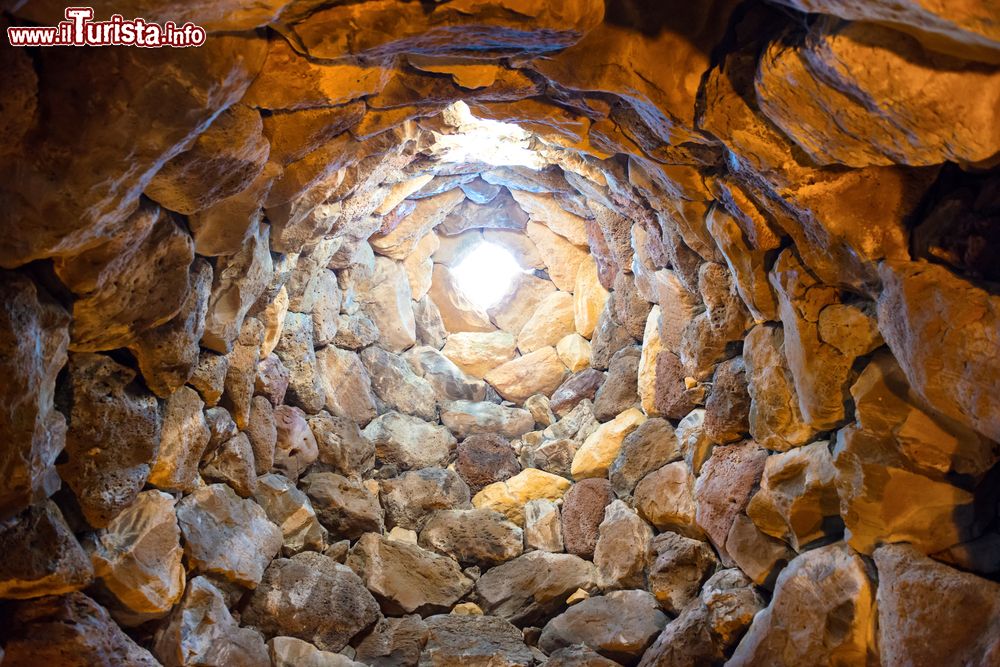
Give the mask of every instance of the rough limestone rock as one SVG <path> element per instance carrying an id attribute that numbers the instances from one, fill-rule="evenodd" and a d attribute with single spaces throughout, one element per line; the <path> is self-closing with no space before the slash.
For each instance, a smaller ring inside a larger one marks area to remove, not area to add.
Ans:
<path id="1" fill-rule="evenodd" d="M 246 433 L 240 433 L 226 441 L 207 457 L 201 469 L 201 474 L 206 480 L 214 482 L 222 482 L 228 485 L 242 497 L 250 497 L 256 492 L 257 480 L 253 449 Z"/>
<path id="2" fill-rule="evenodd" d="M 908 545 L 886 545 L 877 549 L 873 555 L 878 575 L 877 603 L 878 613 L 878 642 L 883 663 L 920 665 L 978 663 L 987 664 L 1000 656 L 997 628 L 997 606 L 1000 602 L 1000 587 L 995 583 L 951 568 L 926 557 Z M 939 612 L 957 603 L 963 610 L 962 615 L 944 615 Z"/>
<path id="3" fill-rule="evenodd" d="M 458 438 L 463 439 L 470 435 L 481 434 L 494 434 L 509 438 L 516 438 L 532 430 L 534 426 L 534 419 L 529 411 L 519 408 L 508 407 L 489 402 L 454 401 L 442 403 L 440 415 L 442 423 Z"/>
<path id="4" fill-rule="evenodd" d="M 57 374 L 67 361 L 69 316 L 26 276 L 5 271 L 0 276 L 0 342 L 5 351 L 0 364 L 5 379 L 0 390 L 0 401 L 5 407 L 0 418 L 0 434 L 6 443 L 0 455 L 0 471 L 5 481 L 0 497 L 0 515 L 8 517 L 49 496 L 58 489 L 60 482 L 54 466 L 56 458 L 63 448 L 66 429 L 64 416 L 52 407 Z"/>
<path id="5" fill-rule="evenodd" d="M 269 520 L 280 528 L 283 536 L 282 553 L 288 557 L 307 550 L 321 550 L 325 546 L 327 533 L 319 521 L 317 514 L 306 494 L 297 488 L 292 481 L 280 475 L 271 473 L 259 477 L 254 499 L 264 510 Z"/>
<path id="6" fill-rule="evenodd" d="M 621 500 L 615 500 L 606 507 L 603 519 L 598 528 L 598 538 L 594 553 L 594 562 L 598 569 L 600 585 L 603 589 L 644 588 L 646 583 L 646 569 L 651 558 L 650 543 L 653 537 L 653 529 Z"/>
<path id="7" fill-rule="evenodd" d="M 764 56 L 757 88 L 761 110 L 818 164 L 840 163 L 858 167 L 899 163 L 917 165 L 935 164 L 945 160 L 967 163 L 991 160 L 1000 145 L 995 136 L 971 132 L 954 124 L 955 116 L 950 103 L 973 86 L 986 94 L 1000 85 L 994 77 L 962 72 L 961 60 L 948 58 L 925 49 L 916 38 L 875 24 L 842 24 L 830 19 L 812 28 L 806 47 L 785 54 L 774 48 Z M 961 117 L 970 121 L 991 111 L 976 100 L 963 105 Z M 800 85 L 810 92 L 808 99 L 790 109 L 786 95 L 792 85 Z M 908 139 L 901 145 L 885 139 L 885 131 L 903 132 Z M 942 60 L 953 62 L 956 69 L 939 67 Z M 862 65 L 875 61 L 881 62 L 877 71 Z M 869 101 L 875 96 L 879 104 L 872 109 Z M 829 112 L 830 105 L 836 105 L 836 117 Z M 926 90 L 924 85 L 932 85 L 932 93 Z"/>
<path id="8" fill-rule="evenodd" d="M 437 615 L 426 620 L 428 634 L 427 641 L 419 661 L 420 667 L 444 667 L 455 664 L 489 664 L 498 667 L 529 667 L 535 663 L 532 651 L 525 645 L 520 631 L 515 626 L 501 618 L 480 616 Z"/>
<path id="9" fill-rule="evenodd" d="M 356 647 L 356 656 L 359 661 L 372 664 L 416 664 L 422 649 L 427 639 L 427 625 L 419 615 L 409 615 L 400 617 L 383 617 L 372 630 Z"/>
<path id="10" fill-rule="evenodd" d="M 309 414 L 314 414 L 323 408 L 325 403 L 325 390 L 317 362 L 312 335 L 312 324 L 310 315 L 300 313 L 290 312 L 286 315 L 280 339 L 275 352 L 283 365 L 288 369 L 289 374 L 288 397 L 289 403 L 299 407 Z"/>
<path id="11" fill-rule="evenodd" d="M 641 350 L 637 347 L 633 346 L 624 348 L 616 353 L 610 360 L 606 379 L 597 392 L 594 399 L 594 413 L 598 420 L 603 422 L 612 420 L 619 414 L 639 404 L 639 396 L 637 388 L 637 380 L 640 363 Z"/>
<path id="12" fill-rule="evenodd" d="M 255 382 L 255 392 L 264 397 L 275 407 L 283 403 L 290 381 L 290 373 L 276 354 L 272 353 L 259 362 L 257 378 Z"/>
<path id="13" fill-rule="evenodd" d="M 581 371 L 589 367 L 592 351 L 589 341 L 581 336 L 577 333 L 572 333 L 565 336 L 558 341 L 556 345 L 556 349 L 560 359 L 569 370 L 574 373 Z"/>
<path id="14" fill-rule="evenodd" d="M 550 407 L 557 416 L 563 417 L 571 411 L 583 400 L 593 400 L 598 390 L 605 380 L 605 374 L 595 368 L 589 368 L 574 373 L 568 377 L 564 381 L 550 397 Z"/>
<path id="15" fill-rule="evenodd" d="M 374 345 L 361 352 L 361 359 L 371 379 L 372 391 L 388 408 L 429 421 L 437 421 L 437 401 L 433 386 L 430 382 L 416 374 L 408 363 L 401 357 Z"/>
<path id="16" fill-rule="evenodd" d="M 629 408 L 610 421 L 602 425 L 584 441 L 574 457 L 571 470 L 573 477 L 578 480 L 590 477 L 605 477 L 611 465 L 618 456 L 624 439 L 647 419 L 638 408 Z"/>
<path id="17" fill-rule="evenodd" d="M 575 287 L 578 273 L 588 256 L 588 252 L 553 231 L 547 226 L 530 220 L 526 226 L 526 234 L 537 247 L 545 263 L 552 281 L 559 290 L 572 293 Z"/>
<path id="18" fill-rule="evenodd" d="M 319 448 L 305 415 L 299 408 L 281 405 L 274 410 L 277 437 L 274 458 L 274 469 L 292 480 L 296 480 L 319 457 Z"/>
<path id="19" fill-rule="evenodd" d="M 358 354 L 347 350 L 342 350 L 331 345 L 316 351 L 316 360 L 325 395 L 325 407 L 331 414 L 351 420 L 363 427 L 377 416 L 376 398 L 372 390 L 370 378 Z"/>
<path id="20" fill-rule="evenodd" d="M 839 431 L 833 459 L 837 468 L 836 482 L 847 539 L 853 548 L 869 554 L 879 542 L 907 541 L 928 554 L 977 537 L 982 529 L 971 490 L 956 479 L 952 471 L 975 476 L 992 466 L 995 459 L 993 448 L 985 444 L 973 430 L 931 410 L 915 392 L 891 354 L 875 354 L 851 389 L 855 404 L 857 422 Z"/>
<path id="21" fill-rule="evenodd" d="M 287 559 L 280 558 L 273 561 L 268 567 L 260 584 L 254 592 L 243 615 L 243 622 L 269 635 L 291 636 L 306 641 L 325 651 L 339 651 L 353 638 L 376 622 L 379 617 L 378 605 L 354 571 L 330 558 L 314 552 L 305 552 Z"/>
<path id="22" fill-rule="evenodd" d="M 244 321 L 241 331 L 228 356 L 229 361 L 224 384 L 223 406 L 227 408 L 240 428 L 246 428 L 251 407 L 251 400 L 254 394 L 261 341 L 263 330 L 260 321 L 253 317 L 248 317 Z"/>
<path id="23" fill-rule="evenodd" d="M 522 529 L 511 523 L 502 515 L 494 511 L 485 509 L 440 510 L 433 513 L 420 531 L 418 544 L 455 559 L 462 565 L 477 565 L 483 568 L 495 566 L 519 556 L 523 549 Z"/>
<path id="24" fill-rule="evenodd" d="M 751 400 L 749 414 L 749 431 L 754 440 L 769 450 L 782 451 L 804 444 L 810 440 L 814 431 L 804 420 L 800 408 L 793 378 L 784 354 L 784 335 L 781 327 L 758 325 L 748 333 L 744 341 L 743 356 L 747 377 L 747 387 Z"/>
<path id="25" fill-rule="evenodd" d="M 277 437 L 277 428 L 271 403 L 264 396 L 254 396 L 251 402 L 251 409 L 245 434 L 249 441 L 252 451 L 256 475 L 266 474 L 273 466 Z"/>
<path id="26" fill-rule="evenodd" d="M 135 343 L 138 334 L 165 323 L 177 315 L 188 297 L 190 266 L 194 258 L 192 239 L 161 209 L 147 202 L 129 219 L 130 229 L 103 245 L 60 260 L 55 269 L 60 278 L 78 297 L 73 303 L 73 322 L 71 326 L 71 347 L 74 351 L 93 352 L 129 346 Z"/>
<path id="27" fill-rule="evenodd" d="M 228 357 L 206 351 L 202 351 L 198 363 L 188 382 L 191 386 L 197 390 L 207 407 L 215 407 L 221 398 L 224 388 L 224 382 L 228 369 Z M 287 388 L 287 371 L 286 369 L 285 387 Z"/>
<path id="28" fill-rule="evenodd" d="M 455 439 L 447 429 L 414 416 L 393 412 L 388 412 L 371 422 L 362 432 L 363 437 L 374 446 L 376 459 L 383 464 L 393 464 L 402 470 L 415 469 L 443 465 L 447 463 L 455 446 Z"/>
<path id="29" fill-rule="evenodd" d="M 147 386 L 160 397 L 165 398 L 189 380 L 199 360 L 199 343 L 205 330 L 205 321 L 213 275 L 212 266 L 202 259 L 196 259 L 192 265 L 189 281 L 189 292 L 177 315 L 166 323 L 138 334 L 132 347 Z"/>
<path id="30" fill-rule="evenodd" d="M 338 539 L 355 539 L 367 532 L 381 532 L 384 526 L 384 516 L 377 497 L 359 481 L 328 472 L 312 472 L 301 480 L 301 487 L 311 502 L 320 523 L 329 530 L 332 537 Z"/>
<path id="31" fill-rule="evenodd" d="M 614 319 L 613 310 L 615 297 L 613 293 L 608 300 L 599 318 L 591 338 L 592 350 L 591 367 L 601 370 L 607 370 L 611 357 L 619 350 L 636 342 L 628 332 Z"/>
<path id="32" fill-rule="evenodd" d="M 765 534 L 757 528 L 752 519 L 742 514 L 736 517 L 726 539 L 726 551 L 731 560 L 758 585 L 773 589 L 774 579 L 780 570 L 795 556 L 795 552 L 783 541 L 776 539 Z"/>
<path id="33" fill-rule="evenodd" d="M 577 333 L 589 340 L 592 336 L 610 295 L 601 283 L 599 277 L 597 263 L 593 258 L 588 258 L 581 263 L 577 273 L 575 286 L 573 290 L 574 304 L 574 323 Z"/>
<path id="34" fill-rule="evenodd" d="M 678 461 L 666 465 L 646 475 L 635 487 L 633 497 L 635 507 L 641 516 L 661 530 L 671 530 L 692 537 L 701 537 L 701 530 L 696 520 L 695 484 L 696 478 L 685 462 Z"/>
<path id="35" fill-rule="evenodd" d="M 460 476 L 451 469 L 437 468 L 424 468 L 419 470 L 408 471 L 397 477 L 384 480 L 379 484 L 379 496 L 386 513 L 386 522 L 389 528 L 396 527 L 411 530 L 420 530 L 437 511 L 470 508 L 470 490 Z"/>
<path id="36" fill-rule="evenodd" d="M 360 538 L 352 548 L 346 564 L 360 576 L 366 588 L 376 596 L 386 613 L 431 613 L 448 609 L 472 589 L 473 581 L 464 575 L 455 561 L 413 545 L 391 540 L 373 533 L 367 533 Z"/>
<path id="37" fill-rule="evenodd" d="M 786 250 L 781 254 L 772 270 L 770 279 L 778 297 L 780 315 L 784 331 L 784 351 L 795 386 L 801 411 L 806 423 L 820 431 L 834 427 L 846 416 L 844 410 L 850 369 L 856 357 L 869 353 L 882 343 L 872 315 L 858 309 L 842 309 L 836 288 L 823 285 L 809 274 L 793 252 Z M 836 337 L 826 341 L 822 324 L 823 313 L 832 308 L 841 321 Z"/>
<path id="38" fill-rule="evenodd" d="M 181 500 L 176 507 L 177 520 L 185 543 L 185 556 L 187 564 L 198 573 L 216 575 L 226 580 L 250 588 L 257 586 L 268 563 L 276 555 L 282 544 L 282 531 L 267 518 L 264 510 L 252 500 L 242 499 L 225 484 L 214 484 L 202 488 Z"/>
<path id="39" fill-rule="evenodd" d="M 534 394 L 551 395 L 562 382 L 567 370 L 554 347 L 549 346 L 541 348 L 500 365 L 487 373 L 484 379 L 497 390 L 502 397 L 514 403 L 521 404 Z"/>
<path id="40" fill-rule="evenodd" d="M 748 631 L 737 647 L 729 663 L 733 665 L 769 664 L 784 665 L 820 664 L 866 664 L 879 659 L 870 653 L 875 620 L 875 594 L 863 561 L 843 542 L 806 552 L 795 559 L 779 575 L 771 605 L 755 617 Z"/>
<path id="41" fill-rule="evenodd" d="M 584 644 L 604 656 L 625 663 L 632 663 L 640 657 L 647 647 L 666 625 L 667 617 L 657 606 L 656 599 L 646 591 L 637 590 L 611 592 L 603 596 L 592 597 L 579 603 L 545 625 L 539 640 L 539 647 L 550 653 L 556 650 L 577 644 Z"/>
<path id="42" fill-rule="evenodd" d="M 574 298 L 572 294 L 567 292 L 557 291 L 547 296 L 538 306 L 521 328 L 518 334 L 517 346 L 522 356 L 547 346 L 553 346 L 566 336 L 574 331 Z"/>
<path id="43" fill-rule="evenodd" d="M 463 332 L 487 332 L 494 331 L 496 327 L 491 322 L 488 315 L 473 304 L 464 294 L 461 287 L 450 270 L 444 265 L 436 264 L 433 270 L 431 286 L 428 295 L 440 311 L 442 320 L 447 331 L 456 333 Z"/>
<path id="44" fill-rule="evenodd" d="M 374 443 L 362 436 L 362 432 L 356 423 L 322 412 L 308 418 L 307 422 L 317 443 L 318 453 L 317 461 L 320 465 L 332 467 L 333 471 L 345 475 L 357 474 L 365 478 L 374 468 L 376 451 Z"/>
<path id="45" fill-rule="evenodd" d="M 135 500 L 150 473 L 150 467 L 160 445 L 161 418 L 157 399 L 147 394 L 135 383 L 136 372 L 102 355 L 81 353 L 73 355 L 70 366 L 72 400 L 65 446 L 68 460 L 59 466 L 60 474 L 73 491 L 85 517 L 92 526 L 103 527 Z"/>
<path id="46" fill-rule="evenodd" d="M 104 609 L 83 593 L 76 592 L 63 596 L 48 596 L 18 604 L 12 611 L 7 629 L 11 637 L 4 645 L 4 664 L 25 667 L 41 664 L 56 664 L 78 667 L 97 665 L 127 664 L 139 667 L 154 667 L 160 664 L 148 651 L 137 644 L 119 628 Z M 262 663 L 246 662 L 248 666 Z M 172 666 L 178 663 L 163 662 Z"/>
<path id="47" fill-rule="evenodd" d="M 269 249 L 269 226 L 259 223 L 256 230 L 250 233 L 247 241 L 237 253 L 217 260 L 206 314 L 202 345 L 214 351 L 224 354 L 229 352 L 243 325 L 243 320 L 271 281 L 274 271 L 274 266 Z"/>
<path id="48" fill-rule="evenodd" d="M 653 418 L 645 421 L 624 439 L 619 453 L 609 468 L 609 478 L 616 494 L 621 498 L 631 495 L 636 485 L 648 474 L 680 458 L 681 454 L 675 430 L 668 420 L 658 418 Z"/>
<path id="49" fill-rule="evenodd" d="M 268 642 L 269 653 L 274 667 L 358 667 L 364 664 L 355 661 L 342 654 L 319 650 L 310 643 L 291 637 L 275 637 Z"/>
<path id="50" fill-rule="evenodd" d="M 24 599 L 50 595 L 59 595 L 84 588 L 92 582 L 94 574 L 90 561 L 73 534 L 55 503 L 48 500 L 31 507 L 4 524 L 0 533 L 0 544 L 7 553 L 17 556 L 5 559 L 0 571 L 0 594 L 3 598 Z"/>
<path id="51" fill-rule="evenodd" d="M 254 667 L 263 667 L 270 664 L 264 640 L 260 633 L 249 628 L 242 628 L 228 609 L 223 592 L 203 576 L 197 576 L 189 582 L 181 603 L 174 609 L 165 625 L 156 633 L 152 651 L 164 666 L 178 667 L 189 664 L 248 665 Z"/>
<path id="52" fill-rule="evenodd" d="M 564 551 L 564 543 L 562 531 L 562 524 L 559 506 L 553 501 L 542 499 L 529 501 L 524 507 L 525 522 L 523 534 L 525 550 L 536 550 L 557 553 Z"/>
<path id="53" fill-rule="evenodd" d="M 459 332 L 449 335 L 442 351 L 444 355 L 465 372 L 476 378 L 482 378 L 495 368 L 513 359 L 516 353 L 517 344 L 516 337 L 506 331 L 495 331 L 491 332 Z"/>
<path id="54" fill-rule="evenodd" d="M 563 540 L 566 552 L 586 558 L 593 558 L 594 551 L 598 538 L 598 528 L 604 519 L 606 506 L 615 498 L 610 483 L 604 479 L 591 478 L 583 480 L 576 484 L 564 495 L 561 515 Z"/>
<path id="55" fill-rule="evenodd" d="M 725 550 L 726 539 L 736 515 L 745 509 L 763 472 L 768 454 L 753 442 L 743 444 L 717 447 L 703 467 L 695 487 L 696 516 L 698 525 L 703 529 L 719 553 L 724 564 L 729 560 Z"/>
<path id="56" fill-rule="evenodd" d="M 747 514 L 762 532 L 785 541 L 798 551 L 812 542 L 821 539 L 831 532 L 839 532 L 840 503 L 835 482 L 836 473 L 828 442 L 821 441 L 768 457 L 760 483 L 760 489 L 752 498 L 746 509 Z"/>
<path id="57" fill-rule="evenodd" d="M 504 332 L 509 332 L 516 337 L 541 304 L 555 293 L 557 288 L 552 281 L 541 278 L 526 273 L 518 275 L 513 278 L 506 294 L 494 305 L 488 309 L 488 313 L 494 323 Z"/>
<path id="58" fill-rule="evenodd" d="M 117 615 L 120 621 L 139 622 L 166 615 L 184 594 L 185 572 L 182 563 L 183 550 L 180 544 L 180 533 L 175 512 L 176 499 L 161 491 L 151 490 L 140 493 L 132 505 L 117 516 L 94 540 L 91 555 L 95 575 L 123 608 Z"/>
<path id="59" fill-rule="evenodd" d="M 415 373 L 430 383 L 439 400 L 459 400 L 482 401 L 486 395 L 486 386 L 484 382 L 471 376 L 466 373 L 441 352 L 434 348 L 426 346 L 414 347 L 403 355 Z"/>
<path id="60" fill-rule="evenodd" d="M 477 493 L 488 485 L 508 479 L 521 471 L 521 466 L 513 449 L 508 440 L 498 435 L 486 434 L 475 434 L 467 437 L 458 445 L 455 469 L 469 487 L 472 493 Z"/>
<path id="61" fill-rule="evenodd" d="M 528 468 L 505 480 L 491 484 L 485 487 L 472 498 L 472 504 L 477 508 L 486 508 L 495 510 L 505 515 L 520 527 L 524 522 L 523 506 L 530 501 L 539 499 L 556 500 L 562 497 L 571 486 L 570 482 L 563 477 L 532 468 Z"/>
<path id="62" fill-rule="evenodd" d="M 209 442 L 210 432 L 202 412 L 204 405 L 197 392 L 187 387 L 181 387 L 167 401 L 164 408 L 159 450 L 148 478 L 149 483 L 163 490 L 189 492 L 196 488 L 198 477 L 198 465 Z"/>
<path id="63" fill-rule="evenodd" d="M 597 590 L 597 574 L 593 564 L 573 555 L 533 551 L 489 570 L 476 582 L 476 600 L 487 614 L 501 617 L 519 626 L 531 625 L 551 616 L 566 606 L 566 598 L 579 589 L 593 591 Z"/>
<path id="64" fill-rule="evenodd" d="M 577 645 L 559 649 L 551 654 L 546 665 L 553 667 L 618 667 L 620 663 L 605 658 L 584 645 Z"/>
<path id="65" fill-rule="evenodd" d="M 922 262 L 886 262 L 880 266 L 879 274 L 885 286 L 878 302 L 879 329 L 917 394 L 927 401 L 934 409 L 994 440 L 1000 440 L 1000 416 L 992 397 L 998 389 L 996 359 L 982 352 L 996 347 L 998 339 L 998 297 L 961 280 L 942 267 Z"/>
<path id="66" fill-rule="evenodd" d="M 654 554 L 650 564 L 648 578 L 650 591 L 656 598 L 660 606 L 666 612 L 678 616 L 689 603 L 698 597 L 704 583 L 714 572 L 719 563 L 709 544 L 671 532 L 665 532 L 653 538 L 651 548 Z"/>
<path id="67" fill-rule="evenodd" d="M 385 257 L 376 257 L 375 262 L 375 271 L 369 280 L 359 280 L 355 286 L 361 308 L 370 318 L 380 333 L 379 339 L 389 351 L 399 352 L 411 346 L 416 340 L 415 320 L 412 306 L 410 285 L 405 270 L 402 265 Z"/>

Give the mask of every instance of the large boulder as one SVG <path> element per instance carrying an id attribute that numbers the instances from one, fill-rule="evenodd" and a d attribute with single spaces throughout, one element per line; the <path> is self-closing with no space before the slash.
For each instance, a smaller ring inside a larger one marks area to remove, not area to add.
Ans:
<path id="1" fill-rule="evenodd" d="M 112 520 L 106 529 L 95 536 L 91 550 L 91 558 L 96 576 L 119 603 L 121 610 L 113 610 L 119 620 L 130 624 L 164 616 L 179 601 L 184 592 L 185 580 L 179 529 L 175 512 L 176 500 L 168 494 L 154 490 L 140 493 L 133 504 Z"/>
<path id="2" fill-rule="evenodd" d="M 429 467 L 406 472 L 397 477 L 383 480 L 379 486 L 379 496 L 386 513 L 386 521 L 389 528 L 398 527 L 409 530 L 420 530 L 431 515 L 441 510 L 464 509 L 470 508 L 470 490 L 460 476 L 451 469 Z"/>
<path id="3" fill-rule="evenodd" d="M 174 608 L 165 624 L 159 628 L 155 635 L 152 651 L 165 667 L 180 667 L 193 664 L 210 664 L 228 667 L 267 667 L 270 663 L 263 637 L 256 630 L 241 627 L 229 611 L 223 592 L 203 576 L 197 576 L 189 582 L 181 603 Z"/>
<path id="4" fill-rule="evenodd" d="M 106 610 L 82 593 L 77 592 L 62 596 L 49 596 L 21 603 L 12 609 L 5 629 L 9 639 L 5 642 L 3 664 L 18 667 L 29 667 L 40 664 L 57 664 L 69 667 L 87 667 L 93 665 L 134 665 L 138 667 L 156 667 L 161 664 L 148 651 L 137 644 L 116 625 Z M 266 663 L 251 660 L 244 663 L 250 667 L 263 667 Z M 180 663 L 163 661 L 172 667 Z"/>
<path id="5" fill-rule="evenodd" d="M 806 552 L 799 556 L 779 575 L 770 607 L 758 614 L 728 663 L 735 667 L 763 664 L 782 666 L 813 664 L 870 664 L 878 661 L 871 640 L 874 634 L 875 612 L 875 596 L 864 561 L 843 542 Z"/>
<path id="6" fill-rule="evenodd" d="M 627 664 L 634 664 L 667 623 L 667 616 L 659 609 L 655 598 L 646 591 L 638 590 L 613 591 L 607 595 L 588 598 L 577 604 L 545 625 L 539 640 L 539 647 L 550 654 L 559 649 L 578 644 L 582 644 L 611 659 Z"/>
<path id="7" fill-rule="evenodd" d="M 877 596 L 879 645 L 883 664 L 908 664 L 922 667 L 949 664 L 988 664 L 1000 658 L 1000 636 L 997 611 L 1000 604 L 1000 585 L 973 575 L 956 570 L 924 556 L 908 545 L 885 545 L 877 549 L 873 556 L 878 574 Z M 942 609 L 960 609 L 962 614 L 942 614 Z"/>
<path id="8" fill-rule="evenodd" d="M 349 568 L 326 556 L 312 552 L 305 552 L 288 559 L 278 558 L 269 565 L 260 584 L 254 592 L 243 615 L 244 623 L 257 628 L 269 636 L 279 635 L 295 637 L 310 642 L 325 651 L 339 651 L 357 635 L 374 624 L 379 618 L 378 605 L 357 575 Z"/>
<path id="9" fill-rule="evenodd" d="M 19 515 L 6 521 L 0 531 L 0 545 L 6 553 L 17 556 L 5 559 L 0 567 L 0 597 L 14 599 L 33 598 L 48 595 L 59 595 L 84 588 L 92 582 L 94 574 L 90 561 L 73 534 L 55 503 L 47 500 L 26 510 Z"/>
<path id="10" fill-rule="evenodd" d="M 202 488 L 181 500 L 176 508 L 177 520 L 184 538 L 186 562 L 195 572 L 214 575 L 248 588 L 256 587 L 271 559 L 278 553 L 283 541 L 281 530 L 267 518 L 265 511 L 251 499 L 242 499 L 225 484 L 214 484 Z"/>
<path id="11" fill-rule="evenodd" d="M 92 526 L 103 527 L 135 500 L 150 474 L 150 468 L 160 446 L 161 414 L 156 398 L 144 392 L 135 381 L 136 372 L 103 355 L 81 353 L 73 355 L 70 366 L 72 404 L 66 436 L 66 462 L 60 466 L 60 474 L 73 491 L 85 517 Z"/>
<path id="12" fill-rule="evenodd" d="M 572 555 L 533 551 L 489 570 L 476 582 L 476 600 L 487 614 L 499 616 L 519 626 L 530 625 L 542 621 L 566 606 L 566 599 L 578 589 L 597 591 L 597 573 L 592 563 Z"/>
<path id="13" fill-rule="evenodd" d="M 483 568 L 495 566 L 519 556 L 523 549 L 522 529 L 510 522 L 502 515 L 489 509 L 468 509 L 464 510 L 440 510 L 433 513 L 424 525 L 419 535 L 419 544 L 455 559 L 463 565 L 477 565 Z"/>
<path id="14" fill-rule="evenodd" d="M 66 430 L 65 417 L 53 407 L 56 378 L 67 359 L 69 317 L 65 310 L 43 293 L 30 279 L 17 273 L 3 272 L 0 276 L 0 347 L 7 351 L 0 360 L 0 370 L 5 379 L 0 388 L 0 403 L 6 406 L 0 414 L 0 435 L 6 443 L 0 454 L 0 472 L 5 481 L 0 496 L 0 516 L 8 517 L 21 511 L 33 502 L 46 498 L 59 488 L 60 482 L 55 467 L 55 459 L 63 449 Z"/>
<path id="15" fill-rule="evenodd" d="M 383 464 L 392 464 L 401 470 L 416 469 L 446 464 L 455 446 L 455 439 L 447 429 L 416 417 L 396 412 L 388 412 L 371 422 L 362 432 L 363 437 L 374 446 L 376 459 Z"/>
<path id="16" fill-rule="evenodd" d="M 463 616 L 450 614 L 429 617 L 426 621 L 428 634 L 427 641 L 419 661 L 420 667 L 447 667 L 458 664 L 488 664 L 492 667 L 529 667 L 535 663 L 531 649 L 526 646 L 519 629 L 502 618 L 472 615 Z"/>
<path id="17" fill-rule="evenodd" d="M 347 565 L 359 575 L 368 589 L 376 596 L 386 613 L 395 614 L 416 612 L 424 614 L 447 610 L 472 589 L 473 581 L 464 575 L 456 561 L 411 544 L 395 541 L 373 533 L 367 533 L 360 538 L 352 548 L 347 559 Z"/>
<path id="18" fill-rule="evenodd" d="M 368 488 L 357 480 L 328 472 L 312 472 L 301 480 L 301 486 L 311 502 L 320 523 L 337 539 L 355 539 L 367 532 L 381 532 L 384 526 L 384 516 L 376 495 Z"/>

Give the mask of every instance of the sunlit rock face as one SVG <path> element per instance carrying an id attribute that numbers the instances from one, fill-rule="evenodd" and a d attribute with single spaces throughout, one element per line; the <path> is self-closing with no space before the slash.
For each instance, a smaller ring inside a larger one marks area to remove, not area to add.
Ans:
<path id="1" fill-rule="evenodd" d="M 868 0 L 536 0 L 176 2 L 97 2 L 97 19 L 113 14 L 206 27 L 206 44 L 188 49 L 6 47 L 0 51 L 0 223 L 0 473 L 0 661 L 5 665 L 401 666 L 928 665 L 998 665 L 1000 393 L 1000 24 L 991 1 Z M 55 24 L 65 8 L 48 0 L 0 2 L 3 27 Z"/>

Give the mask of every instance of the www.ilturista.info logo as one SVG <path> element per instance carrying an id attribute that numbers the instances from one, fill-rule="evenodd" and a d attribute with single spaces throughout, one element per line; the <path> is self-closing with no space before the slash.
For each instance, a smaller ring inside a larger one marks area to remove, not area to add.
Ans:
<path id="1" fill-rule="evenodd" d="M 54 26 L 24 26 L 7 28 L 8 39 L 12 46 L 34 47 L 39 46 L 133 46 L 145 48 L 175 47 L 179 48 L 201 46 L 206 40 L 206 29 L 189 22 L 179 27 L 171 20 L 162 25 L 139 18 L 127 20 L 120 15 L 114 15 L 107 21 L 93 21 L 94 11 L 92 7 L 69 7 L 65 9 L 65 20 Z"/>

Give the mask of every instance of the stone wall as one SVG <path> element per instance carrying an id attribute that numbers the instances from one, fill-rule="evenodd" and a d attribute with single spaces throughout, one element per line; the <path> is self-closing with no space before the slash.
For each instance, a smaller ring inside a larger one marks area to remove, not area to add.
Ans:
<path id="1" fill-rule="evenodd" d="M 204 24 L 209 40 L 194 49 L 0 49 L 0 219 L 5 237 L 0 252 L 0 547 L 0 656 L 6 665 L 418 665 L 422 666 L 987 665 L 1000 662 L 1000 541 L 996 465 L 1000 457 L 1000 171 L 1000 19 L 988 0 L 947 3 L 828 0 L 542 0 L 175 2 L 97 2 L 96 12 Z M 484 313 L 465 297 L 451 270 L 481 240 L 507 246 L 525 269 L 502 300 Z M 35 0 L 0 3 L 3 26 L 58 22 L 63 5 Z M 496 158 L 511 151 L 531 157 L 531 168 Z"/>

